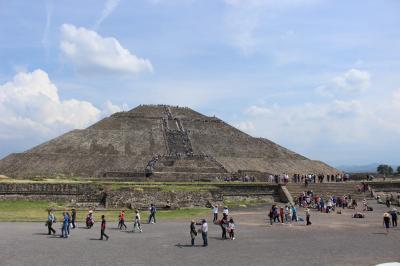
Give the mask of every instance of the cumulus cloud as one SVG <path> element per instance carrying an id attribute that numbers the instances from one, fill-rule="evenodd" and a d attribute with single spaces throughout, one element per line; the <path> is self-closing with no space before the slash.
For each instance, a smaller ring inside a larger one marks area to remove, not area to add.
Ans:
<path id="1" fill-rule="evenodd" d="M 343 163 L 347 160 L 363 160 L 367 162 L 374 159 L 370 154 L 376 154 L 376 160 L 380 156 L 385 156 L 388 150 L 392 151 L 393 147 L 400 148 L 398 141 L 400 137 L 400 89 L 396 89 L 386 94 L 378 101 L 367 99 L 340 100 L 334 99 L 322 102 L 301 103 L 296 105 L 282 106 L 277 105 L 272 108 L 254 105 L 244 109 L 244 116 L 237 125 L 242 130 L 253 135 L 269 138 L 276 142 L 300 152 L 305 152 L 307 156 L 323 160 L 327 159 Z M 256 117 L 250 110 L 262 110 L 267 108 L 270 112 L 258 113 Z"/>
<path id="2" fill-rule="evenodd" d="M 120 112 L 128 110 L 129 108 L 127 104 L 119 105 L 114 104 L 109 100 L 107 100 L 104 105 L 103 109 L 102 110 L 102 116 L 105 117 L 113 114 L 117 112 Z"/>
<path id="3" fill-rule="evenodd" d="M 97 21 L 94 27 L 94 29 L 97 29 L 100 25 L 114 10 L 118 5 L 120 1 L 121 0 L 107 0 L 103 8 L 101 15 Z"/>
<path id="4" fill-rule="evenodd" d="M 70 24 L 63 24 L 61 27 L 61 39 L 60 48 L 62 52 L 76 67 L 78 71 L 86 74 L 107 73 L 111 73 L 127 75 L 135 75 L 139 73 L 148 71 L 152 72 L 153 68 L 151 63 L 149 60 L 140 58 L 133 54 L 119 43 L 115 38 L 109 37 L 102 37 L 97 32 L 81 27 L 76 27 Z"/>
<path id="5" fill-rule="evenodd" d="M 340 75 L 335 77 L 330 81 L 325 84 L 319 86 L 314 90 L 316 94 L 320 96 L 333 98 L 339 94 L 344 94 L 364 92 L 366 90 L 371 87 L 371 77 L 368 71 L 353 68 Z"/>
<path id="6" fill-rule="evenodd" d="M 15 137 L 16 131 L 23 135 L 29 136 L 33 134 L 51 135 L 68 129 L 77 128 L 82 128 L 99 119 L 100 111 L 89 102 L 72 99 L 62 101 L 59 97 L 57 87 L 52 83 L 47 74 L 47 73 L 39 69 L 29 73 L 19 73 L 14 76 L 13 80 L 0 86 L 0 124 L 0 138 L 11 138 Z"/>
<path id="7" fill-rule="evenodd" d="M 346 91 L 350 91 L 357 92 L 364 91 L 370 87 L 370 76 L 369 72 L 356 69 L 351 69 L 347 71 L 347 72 L 340 76 L 338 76 L 333 79 L 333 83 L 337 88 L 342 89 Z"/>

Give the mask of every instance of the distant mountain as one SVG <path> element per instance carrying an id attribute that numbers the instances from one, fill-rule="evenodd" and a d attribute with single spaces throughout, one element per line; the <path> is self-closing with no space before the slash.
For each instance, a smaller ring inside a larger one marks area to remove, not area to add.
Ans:
<path id="1" fill-rule="evenodd" d="M 342 171 L 350 173 L 369 173 L 376 172 L 377 168 L 381 163 L 370 163 L 372 164 L 362 165 L 345 165 L 337 166 L 336 168 Z M 396 171 L 397 167 L 397 166 L 392 165 L 393 170 Z"/>

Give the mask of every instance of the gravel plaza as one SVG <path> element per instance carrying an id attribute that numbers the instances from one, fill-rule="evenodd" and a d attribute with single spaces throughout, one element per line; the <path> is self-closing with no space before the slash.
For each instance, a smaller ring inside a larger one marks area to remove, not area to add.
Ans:
<path id="1" fill-rule="evenodd" d="M 366 213 L 366 219 L 351 219 L 352 211 L 346 209 L 340 214 L 322 214 L 314 211 L 311 216 L 312 226 L 305 226 L 303 221 L 292 225 L 284 224 L 275 224 L 271 226 L 267 224 L 267 211 L 270 206 L 232 211 L 231 213 L 236 222 L 236 240 L 222 240 L 220 227 L 211 223 L 211 212 L 207 220 L 209 224 L 209 246 L 204 249 L 200 235 L 196 239 L 196 247 L 190 247 L 189 221 L 175 220 L 163 220 L 151 225 L 143 224 L 143 233 L 132 233 L 132 223 L 128 223 L 128 231 L 117 230 L 117 224 L 109 222 L 107 232 L 110 237 L 109 241 L 99 241 L 100 231 L 98 221 L 92 229 L 86 229 L 81 221 L 68 239 L 59 238 L 60 224 L 55 224 L 57 235 L 48 236 L 44 223 L 0 223 L 0 265 L 373 265 L 386 262 L 400 261 L 399 243 L 400 237 L 400 229 L 391 229 L 388 235 L 383 234 L 382 215 L 387 208 L 383 205 L 372 204 L 374 211 Z M 304 209 L 299 209 L 299 215 L 304 218 Z"/>

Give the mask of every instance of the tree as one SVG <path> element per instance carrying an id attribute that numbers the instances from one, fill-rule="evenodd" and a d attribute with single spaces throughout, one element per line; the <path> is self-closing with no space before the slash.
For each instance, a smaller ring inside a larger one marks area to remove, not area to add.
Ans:
<path id="1" fill-rule="evenodd" d="M 377 167 L 377 171 L 379 174 L 386 175 L 392 175 L 393 173 L 393 168 L 391 166 L 384 164 L 382 164 Z M 399 168 L 396 170 L 399 170 L 400 166 Z"/>
<path id="2" fill-rule="evenodd" d="M 400 176 L 400 166 L 398 166 L 397 169 L 397 174 L 399 174 Z"/>

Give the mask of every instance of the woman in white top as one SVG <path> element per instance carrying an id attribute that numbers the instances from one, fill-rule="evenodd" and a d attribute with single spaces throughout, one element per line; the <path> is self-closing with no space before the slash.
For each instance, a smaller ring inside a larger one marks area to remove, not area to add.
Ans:
<path id="1" fill-rule="evenodd" d="M 141 217 L 140 219 L 140 215 L 139 210 L 136 210 L 135 213 L 134 227 L 133 230 L 135 232 L 137 231 L 142 232 L 140 221 Z"/>

